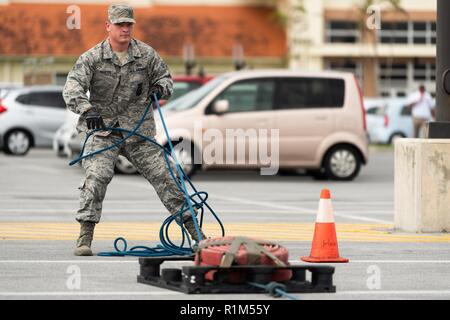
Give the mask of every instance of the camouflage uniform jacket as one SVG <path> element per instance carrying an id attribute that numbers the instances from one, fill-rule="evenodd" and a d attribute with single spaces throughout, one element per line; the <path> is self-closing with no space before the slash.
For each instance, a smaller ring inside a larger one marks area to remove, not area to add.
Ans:
<path id="1" fill-rule="evenodd" d="M 173 84 L 170 73 L 166 64 L 154 49 L 140 41 L 132 39 L 128 48 L 128 56 L 123 66 L 112 50 L 108 40 L 105 40 L 80 56 L 75 65 L 68 75 L 63 92 L 63 96 L 68 108 L 72 111 L 80 115 L 77 127 L 78 132 L 88 132 L 85 117 L 85 112 L 95 108 L 103 118 L 106 126 L 113 126 L 118 124 L 121 128 L 132 130 L 141 118 L 146 106 L 148 105 L 153 88 L 158 85 L 163 89 L 163 98 L 167 98 L 172 94 Z M 145 120 L 138 132 L 151 138 L 156 134 L 154 118 L 152 109 L 147 115 Z M 107 136 L 110 132 L 102 131 L 95 134 Z M 86 92 L 89 91 L 89 98 Z M 136 141 L 137 137 L 131 140 Z"/>

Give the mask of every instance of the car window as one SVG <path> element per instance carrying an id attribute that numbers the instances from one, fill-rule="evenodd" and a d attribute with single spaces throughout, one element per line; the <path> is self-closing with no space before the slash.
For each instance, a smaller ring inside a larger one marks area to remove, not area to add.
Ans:
<path id="1" fill-rule="evenodd" d="M 171 99 L 164 107 L 165 110 L 171 110 L 175 111 L 186 110 L 194 107 L 207 95 L 224 81 L 228 78 L 228 75 L 222 75 L 208 82 L 196 90 L 191 91 L 188 93 L 176 99 Z"/>
<path id="2" fill-rule="evenodd" d="M 370 107 L 366 110 L 366 114 L 371 115 L 383 115 L 384 113 L 384 108 L 382 107 Z"/>
<path id="3" fill-rule="evenodd" d="M 11 90 L 6 88 L 2 88 L 1 90 L 0 88 L 0 99 L 2 99 L 6 98 L 9 93 L 10 91 L 11 93 Z"/>
<path id="4" fill-rule="evenodd" d="M 345 93 L 345 83 L 343 79 L 323 78 L 306 78 L 281 79 L 279 86 L 279 90 L 277 94 L 277 108 L 280 109 L 318 108 L 338 108 L 343 106 Z"/>
<path id="5" fill-rule="evenodd" d="M 15 91 L 15 90 L 20 88 L 22 86 L 18 85 L 8 85 L 0 87 L 0 98 L 2 99 L 6 98 L 9 93 Z"/>
<path id="6" fill-rule="evenodd" d="M 65 109 L 66 107 L 62 94 L 62 92 L 56 91 L 43 91 L 41 92 L 33 92 L 26 94 L 18 96 L 16 100 L 22 104 L 31 105 L 50 107 Z"/>
<path id="7" fill-rule="evenodd" d="M 202 85 L 201 84 L 193 82 L 174 82 L 173 88 L 174 90 L 172 96 L 171 95 L 170 99 L 176 99 L 181 96 L 187 93 L 200 87 Z"/>
<path id="8" fill-rule="evenodd" d="M 411 116 L 412 112 L 411 108 L 407 106 L 403 106 L 401 110 L 401 115 L 404 116 Z"/>
<path id="9" fill-rule="evenodd" d="M 29 99 L 29 95 L 27 94 L 23 94 L 18 96 L 17 95 L 16 101 L 22 104 L 30 104 L 28 103 Z"/>
<path id="10" fill-rule="evenodd" d="M 268 79 L 259 79 L 257 80 L 245 80 L 234 83 L 228 87 L 220 94 L 214 100 L 212 104 L 216 101 L 221 100 L 228 100 L 229 104 L 229 112 L 248 112 L 269 110 L 273 110 L 273 102 L 275 87 L 275 81 Z"/>

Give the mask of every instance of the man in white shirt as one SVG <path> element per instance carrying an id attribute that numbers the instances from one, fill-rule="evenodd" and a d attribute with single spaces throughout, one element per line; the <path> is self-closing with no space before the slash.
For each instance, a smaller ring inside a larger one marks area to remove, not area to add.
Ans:
<path id="1" fill-rule="evenodd" d="M 432 98 L 430 94 L 426 90 L 424 85 L 420 85 L 419 90 L 409 95 L 407 102 L 407 106 L 411 108 L 412 112 L 414 132 L 414 137 L 419 138 L 420 133 L 426 122 L 432 120 L 434 116 L 434 103 Z"/>

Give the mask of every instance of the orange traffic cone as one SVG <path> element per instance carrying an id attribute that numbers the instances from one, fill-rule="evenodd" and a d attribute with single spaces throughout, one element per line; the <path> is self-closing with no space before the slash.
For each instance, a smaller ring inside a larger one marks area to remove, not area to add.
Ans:
<path id="1" fill-rule="evenodd" d="M 313 241 L 310 256 L 308 257 L 301 257 L 302 261 L 316 263 L 327 262 L 344 263 L 349 261 L 348 259 L 339 257 L 338 245 L 333 214 L 330 192 L 328 189 L 322 189 L 321 194 L 315 228 Z"/>

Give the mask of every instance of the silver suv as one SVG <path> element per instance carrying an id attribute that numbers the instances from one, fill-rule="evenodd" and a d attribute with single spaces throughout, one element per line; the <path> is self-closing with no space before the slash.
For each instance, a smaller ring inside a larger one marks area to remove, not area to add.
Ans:
<path id="1" fill-rule="evenodd" d="M 62 87 L 58 86 L 32 86 L 9 90 L 7 94 L 0 100 L 0 146 L 7 154 L 18 155 L 25 155 L 31 147 L 51 147 L 53 137 L 55 133 L 65 120 L 65 111 L 66 107 L 62 95 Z"/>

